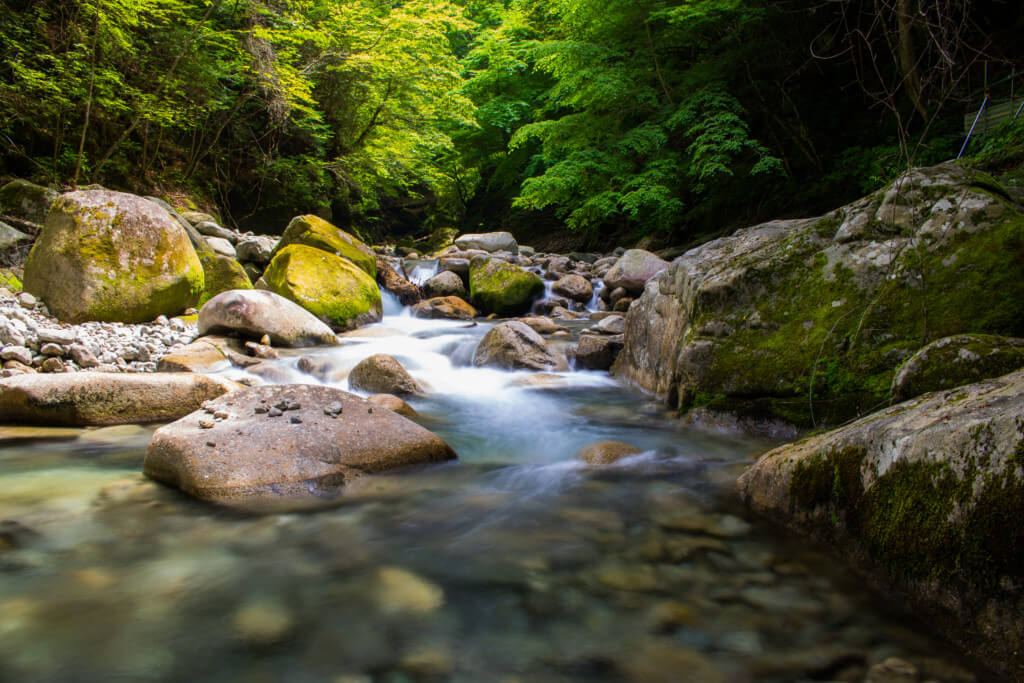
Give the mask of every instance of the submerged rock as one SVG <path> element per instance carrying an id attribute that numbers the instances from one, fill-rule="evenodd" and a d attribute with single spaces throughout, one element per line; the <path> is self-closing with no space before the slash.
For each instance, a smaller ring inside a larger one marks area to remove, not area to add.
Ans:
<path id="1" fill-rule="evenodd" d="M 578 452 L 577 457 L 587 463 L 593 465 L 606 465 L 611 464 L 623 458 L 641 453 L 640 449 L 625 443 L 614 441 L 602 441 L 586 446 Z"/>
<path id="2" fill-rule="evenodd" d="M 350 387 L 355 390 L 378 394 L 413 395 L 423 394 L 422 389 L 415 380 L 394 357 L 384 354 L 376 354 L 359 362 L 352 370 L 348 377 Z"/>
<path id="3" fill-rule="evenodd" d="M 176 419 L 195 410 L 204 402 L 240 388 L 238 384 L 222 378 L 188 373 L 117 373 L 82 372 L 78 373 L 23 375 L 0 380 L 0 414 L 5 421 L 27 424 L 78 426 L 158 422 Z"/>
<path id="4" fill-rule="evenodd" d="M 893 380 L 891 394 L 894 401 L 903 401 L 933 391 L 943 390 L 993 377 L 1002 376 L 1024 366 L 1024 339 L 982 335 L 959 335 L 941 339 L 924 347 L 900 367 Z"/>
<path id="5" fill-rule="evenodd" d="M 474 356 L 474 366 L 495 366 L 507 369 L 525 369 L 542 370 L 553 369 L 559 366 L 558 360 L 548 349 L 543 337 L 522 322 L 512 321 L 498 324 L 486 334 L 480 342 Z"/>
<path id="6" fill-rule="evenodd" d="M 96 321 L 140 322 L 152 320 L 160 315 L 174 315 L 196 304 L 204 287 L 203 267 L 184 229 L 153 202 L 134 195 L 104 190 L 70 192 L 54 202 L 45 224 L 25 264 L 24 290 L 44 299 L 52 313 L 62 320 L 71 322 Z"/>
<path id="7" fill-rule="evenodd" d="M 1024 676 L 1024 614 L 1016 587 L 1024 583 L 1024 528 L 1017 521 L 1024 506 L 1024 429 L 1024 370 L 1000 378 L 920 397 L 871 415 L 845 427 L 770 451 L 737 481 L 740 495 L 754 510 L 834 546 L 880 582 L 908 595 L 913 607 L 950 637 L 1010 679 Z"/>
<path id="8" fill-rule="evenodd" d="M 350 393 L 312 384 L 247 388 L 205 404 L 204 408 L 156 431 L 142 467 L 145 474 L 203 500 L 232 504 L 241 504 L 315 496 L 335 497 L 343 486 L 361 476 L 411 465 L 446 461 L 456 457 L 450 447 L 432 433 L 389 410 L 373 409 L 375 405 Z"/>
<path id="9" fill-rule="evenodd" d="M 198 330 L 200 335 L 223 333 L 237 333 L 256 341 L 267 334 L 274 346 L 296 347 L 337 343 L 337 337 L 333 331 L 309 312 L 293 302 L 272 292 L 261 290 L 233 290 L 219 294 L 205 304 L 199 313 Z"/>

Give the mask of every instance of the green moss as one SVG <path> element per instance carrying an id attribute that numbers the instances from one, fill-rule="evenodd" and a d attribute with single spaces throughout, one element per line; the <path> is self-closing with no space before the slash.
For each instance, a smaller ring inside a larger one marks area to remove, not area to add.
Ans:
<path id="1" fill-rule="evenodd" d="M 838 214 L 834 213 L 826 216 L 817 221 L 814 226 L 814 231 L 821 237 L 825 239 L 832 239 L 838 230 L 841 224 Z"/>
<path id="2" fill-rule="evenodd" d="M 275 253 L 292 244 L 300 244 L 323 250 L 350 261 L 372 277 L 376 277 L 376 256 L 369 247 L 353 236 L 330 223 L 314 215 L 303 215 L 295 218 L 290 222 L 277 246 Z"/>
<path id="3" fill-rule="evenodd" d="M 473 302 L 483 313 L 495 313 L 499 315 L 518 315 L 528 310 L 534 298 L 544 292 L 544 284 L 540 277 L 498 259 L 474 262 L 470 270 L 470 294 Z"/>
<path id="4" fill-rule="evenodd" d="M 221 292 L 238 289 L 253 289 L 253 285 L 246 274 L 244 269 L 238 261 L 227 256 L 210 252 L 198 255 L 203 266 L 205 286 L 198 305 L 201 306 Z"/>
<path id="5" fill-rule="evenodd" d="M 23 291 L 23 286 L 21 281 L 10 269 L 0 269 L 0 287 L 4 287 L 13 292 L 17 293 Z"/>

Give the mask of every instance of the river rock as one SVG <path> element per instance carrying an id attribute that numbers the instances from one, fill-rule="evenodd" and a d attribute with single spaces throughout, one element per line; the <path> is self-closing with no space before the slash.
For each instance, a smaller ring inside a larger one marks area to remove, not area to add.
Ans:
<path id="1" fill-rule="evenodd" d="M 223 227 L 212 221 L 202 221 L 194 225 L 196 231 L 205 236 L 223 239 L 232 245 L 238 244 L 239 239 L 239 235 L 233 231 Z M 230 254 L 234 257 L 234 253 Z"/>
<path id="2" fill-rule="evenodd" d="M 470 320 L 478 315 L 476 309 L 459 297 L 452 296 L 432 298 L 417 304 L 412 308 L 412 315 L 416 318 Z"/>
<path id="3" fill-rule="evenodd" d="M 521 322 L 527 325 L 539 334 L 544 335 L 549 335 L 568 330 L 566 328 L 557 324 L 551 318 L 544 316 L 529 316 L 517 319 Z"/>
<path id="4" fill-rule="evenodd" d="M 608 315 L 600 319 L 598 323 L 590 328 L 590 330 L 601 334 L 614 335 L 622 335 L 625 329 L 625 318 L 621 315 Z"/>
<path id="5" fill-rule="evenodd" d="M 382 303 L 380 291 L 374 279 L 349 260 L 323 250 L 300 244 L 291 244 L 277 252 L 262 278 L 270 290 L 295 302 L 336 329 L 353 329 L 367 323 L 379 321 L 382 315 Z"/>
<path id="6" fill-rule="evenodd" d="M 593 297 L 593 286 L 586 278 L 576 274 L 569 274 L 560 278 L 552 287 L 553 292 L 580 303 L 588 303 Z"/>
<path id="7" fill-rule="evenodd" d="M 240 290 L 253 289 L 253 285 L 241 264 L 234 258 L 210 251 L 199 254 L 199 258 L 203 268 L 204 276 L 204 289 L 198 305 L 202 306 L 212 298 L 223 292 L 234 290 Z"/>
<path id="8" fill-rule="evenodd" d="M 625 252 L 606 274 L 604 280 L 606 287 L 612 290 L 620 287 L 633 294 L 640 294 L 644 289 L 645 284 L 656 275 L 668 267 L 669 263 L 663 260 L 653 253 L 639 249 L 632 249 Z"/>
<path id="9" fill-rule="evenodd" d="M 504 316 L 521 314 L 528 311 L 533 299 L 544 293 L 544 284 L 542 279 L 534 273 L 526 271 L 498 259 L 475 258 L 471 263 L 469 280 L 472 303 L 485 313 L 493 313 Z"/>
<path id="10" fill-rule="evenodd" d="M 89 320 L 135 322 L 149 321 L 162 314 L 174 315 L 197 303 L 204 284 L 202 265 L 185 231 L 162 209 L 142 197 L 103 189 L 67 193 L 55 201 L 25 265 L 24 287 L 27 291 L 45 300 L 52 313 L 62 320 L 76 322 Z"/>
<path id="11" fill-rule="evenodd" d="M 23 243 L 31 242 L 34 238 L 0 221 L 0 253 Z"/>
<path id="12" fill-rule="evenodd" d="M 383 393 L 369 396 L 367 400 L 372 403 L 383 408 L 390 410 L 408 419 L 416 419 L 420 417 L 418 412 L 404 400 L 393 394 Z"/>
<path id="13" fill-rule="evenodd" d="M 209 213 L 198 211 L 183 211 L 178 213 L 179 215 L 194 226 L 198 227 L 201 223 L 207 223 L 218 224 L 218 220 L 216 217 Z"/>
<path id="14" fill-rule="evenodd" d="M 232 504 L 296 497 L 335 496 L 341 487 L 361 476 L 411 465 L 446 461 L 456 457 L 450 447 L 432 433 L 389 410 L 374 409 L 374 404 L 349 393 L 328 387 L 311 385 L 287 385 L 246 388 L 207 403 L 204 408 L 155 431 L 142 468 L 145 474 L 203 500 Z"/>
<path id="15" fill-rule="evenodd" d="M 237 257 L 235 247 L 228 240 L 218 237 L 208 237 L 206 240 L 207 243 L 215 253 L 234 259 Z"/>
<path id="16" fill-rule="evenodd" d="M 802 425 L 840 423 L 887 402 L 895 369 L 928 340 L 966 333 L 1024 337 L 1024 262 L 1018 245 L 1024 242 L 1024 215 L 1001 195 L 977 184 L 973 172 L 952 164 L 914 170 L 901 181 L 907 201 L 914 203 L 921 218 L 908 232 L 870 230 L 885 192 L 867 197 L 820 218 L 769 222 L 708 242 L 679 256 L 662 274 L 650 281 L 626 314 L 626 344 L 613 369 L 616 375 L 663 398 L 675 410 L 684 411 L 712 400 L 719 410 L 763 414 Z M 843 225 L 864 220 L 865 230 L 844 230 Z"/>
<path id="17" fill-rule="evenodd" d="M 346 380 L 350 372 L 350 368 L 330 358 L 322 357 L 305 356 L 300 358 L 297 366 L 300 371 L 309 374 L 326 383 L 339 383 Z"/>
<path id="18" fill-rule="evenodd" d="M 984 335 L 957 335 L 938 340 L 922 348 L 901 366 L 894 377 L 891 392 L 894 401 L 903 401 L 925 393 L 951 388 L 1006 374 L 1024 366 L 1024 339 Z"/>
<path id="19" fill-rule="evenodd" d="M 377 280 L 380 286 L 394 294 L 404 306 L 412 306 L 420 302 L 422 297 L 418 287 L 399 274 L 387 259 L 377 256 L 376 266 L 377 270 Z"/>
<path id="20" fill-rule="evenodd" d="M 1014 680 L 1024 675 L 1024 619 L 1018 591 L 1007 588 L 1024 582 L 1024 528 L 1017 521 L 1024 506 L 1024 429 L 1024 370 L 1003 377 L 915 398 L 869 416 L 839 429 L 778 448 L 762 456 L 736 483 L 742 499 L 755 510 L 834 547 L 868 575 L 910 597 L 911 605 L 930 623 L 1004 675 Z"/>
<path id="21" fill-rule="evenodd" d="M 518 255 L 518 245 L 513 235 L 507 232 L 493 232 L 480 234 L 465 234 L 455 239 L 454 244 L 462 250 L 478 249 L 490 253 L 505 251 L 514 255 Z"/>
<path id="22" fill-rule="evenodd" d="M 372 278 L 376 277 L 377 258 L 373 250 L 357 238 L 316 215 L 309 214 L 293 218 L 284 232 L 275 250 L 275 255 L 289 245 L 298 244 L 322 250 L 348 260 L 366 273 Z"/>
<path id="23" fill-rule="evenodd" d="M 162 357 L 157 364 L 157 372 L 180 372 L 213 373 L 232 367 L 231 355 L 242 355 L 244 351 L 244 346 L 239 340 L 215 335 L 208 335 L 199 338 L 187 345 L 177 349 Z"/>
<path id="24" fill-rule="evenodd" d="M 220 378 L 187 373 L 120 373 L 81 372 L 65 374 L 27 375 L 0 380 L 0 413 L 4 420 L 18 423 L 72 426 L 99 425 L 157 422 L 176 419 L 197 409 L 204 402 L 239 388 L 236 383 Z"/>
<path id="25" fill-rule="evenodd" d="M 586 370 L 609 370 L 624 346 L 624 336 L 610 336 L 582 335 L 576 347 L 571 351 L 577 369 Z"/>
<path id="26" fill-rule="evenodd" d="M 628 444 L 615 441 L 602 441 L 586 446 L 578 452 L 577 457 L 587 463 L 593 465 L 609 465 L 623 458 L 641 453 L 642 451 Z"/>
<path id="27" fill-rule="evenodd" d="M 394 357 L 384 354 L 376 354 L 359 362 L 352 370 L 348 378 L 350 387 L 354 390 L 364 391 L 370 393 L 405 395 L 418 395 L 423 393 L 422 389 L 407 371 Z"/>
<path id="28" fill-rule="evenodd" d="M 435 584 L 403 568 L 386 566 L 379 568 L 376 579 L 375 603 L 382 612 L 391 614 L 396 613 L 424 614 L 435 611 L 444 604 L 445 597 L 443 589 Z"/>
<path id="29" fill-rule="evenodd" d="M 555 356 L 550 353 L 544 340 L 540 335 L 524 323 L 515 320 L 498 324 L 483 337 L 474 355 L 474 366 L 495 366 L 506 369 L 521 369 L 544 370 L 555 369 L 559 364 Z"/>
<path id="30" fill-rule="evenodd" d="M 468 280 L 470 267 L 470 261 L 468 258 L 452 257 L 444 257 L 439 260 L 438 268 L 442 272 L 452 272 L 461 277 L 464 281 Z"/>
<path id="31" fill-rule="evenodd" d="M 233 290 L 219 294 L 205 304 L 199 313 L 198 330 L 200 335 L 219 333 L 237 333 L 255 341 L 267 334 L 274 346 L 297 347 L 337 343 L 337 337 L 331 329 L 307 311 L 293 302 L 272 292 L 260 290 Z"/>
<path id="32" fill-rule="evenodd" d="M 49 209 L 52 204 L 60 196 L 56 191 L 21 179 L 16 179 L 0 187 L 0 214 L 4 214 L 33 223 L 40 224 L 44 223 Z"/>
<path id="33" fill-rule="evenodd" d="M 424 296 L 428 298 L 451 296 L 463 298 L 467 297 L 467 291 L 461 277 L 457 274 L 451 271 L 442 271 L 437 274 L 426 281 L 423 285 Z"/>
<path id="34" fill-rule="evenodd" d="M 279 238 L 263 235 L 244 237 L 240 239 L 236 245 L 236 254 L 239 261 L 247 263 L 253 263 L 259 266 L 266 266 L 270 262 Z"/>

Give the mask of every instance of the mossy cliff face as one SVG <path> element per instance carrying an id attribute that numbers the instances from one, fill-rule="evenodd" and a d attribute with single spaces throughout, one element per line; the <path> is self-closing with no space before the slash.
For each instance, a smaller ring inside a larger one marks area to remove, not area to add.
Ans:
<path id="1" fill-rule="evenodd" d="M 687 252 L 651 282 L 627 314 L 625 347 L 613 372 L 661 396 L 682 413 L 696 406 L 781 419 L 800 425 L 835 424 L 887 404 L 893 373 L 904 360 L 930 341 L 959 333 L 989 333 L 1019 336 L 1024 332 L 1024 216 L 999 192 L 961 167 L 946 165 L 914 171 L 886 190 L 817 219 L 772 222 L 745 229 Z"/>
<path id="2" fill-rule="evenodd" d="M 99 321 L 144 322 L 161 315 L 174 315 L 196 304 L 204 287 L 203 268 L 184 230 L 162 209 L 146 199 L 133 195 L 103 190 L 89 190 L 64 194 L 52 204 L 45 225 L 26 261 L 24 283 L 25 290 L 42 298 L 56 317 L 68 322 Z"/>
<path id="3" fill-rule="evenodd" d="M 355 237 L 314 214 L 295 217 L 288 225 L 278 244 L 275 254 L 287 246 L 293 244 L 299 244 L 320 249 L 348 260 L 372 277 L 376 277 L 376 256 L 372 249 Z"/>
<path id="4" fill-rule="evenodd" d="M 484 313 L 493 313 L 503 316 L 517 315 L 528 311 L 534 298 L 543 293 L 544 285 L 541 277 L 499 259 L 477 258 L 472 262 L 469 277 L 471 299 L 474 305 Z"/>
<path id="5" fill-rule="evenodd" d="M 204 273 L 205 286 L 199 302 L 200 307 L 219 293 L 231 290 L 248 290 L 254 288 L 243 267 L 238 261 L 227 256 L 210 251 L 199 254 Z"/>
<path id="6" fill-rule="evenodd" d="M 303 245 L 292 244 L 278 252 L 261 278 L 270 290 L 293 301 L 336 329 L 349 329 L 380 320 L 382 313 L 381 295 L 376 282 L 368 275 L 349 261 L 326 251 Z"/>
<path id="7" fill-rule="evenodd" d="M 878 582 L 908 595 L 913 606 L 955 641 L 1013 680 L 1024 680 L 1024 526 L 1019 521 L 1024 505 L 1024 370 L 1000 378 L 920 397 L 884 410 L 845 427 L 767 452 L 737 483 L 740 495 L 754 510 L 832 545 Z"/>

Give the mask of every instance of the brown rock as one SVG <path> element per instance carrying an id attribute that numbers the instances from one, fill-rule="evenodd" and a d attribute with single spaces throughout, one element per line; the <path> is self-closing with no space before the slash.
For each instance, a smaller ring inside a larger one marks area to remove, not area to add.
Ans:
<path id="1" fill-rule="evenodd" d="M 581 303 L 586 303 L 590 301 L 593 296 L 593 287 L 589 280 L 582 276 L 575 274 L 569 274 L 562 277 L 553 285 L 552 290 L 555 293 Z"/>
<path id="2" fill-rule="evenodd" d="M 377 274 L 377 280 L 381 287 L 395 294 L 403 305 L 410 306 L 419 302 L 422 298 L 419 288 L 398 273 L 387 259 L 378 256 L 376 260 Z"/>
<path id="3" fill-rule="evenodd" d="M 643 452 L 629 444 L 613 441 L 602 441 L 587 446 L 578 452 L 578 457 L 585 462 L 592 465 L 607 465 L 629 456 Z"/>
<path id="4" fill-rule="evenodd" d="M 158 372 L 186 372 L 209 373 L 225 369 L 231 365 L 231 354 L 241 354 L 244 348 L 239 340 L 227 337 L 214 335 L 206 335 L 162 358 L 157 365 Z"/>
<path id="5" fill-rule="evenodd" d="M 530 316 L 517 319 L 521 322 L 527 325 L 539 334 L 546 335 L 550 335 L 562 331 L 566 331 L 566 328 L 554 322 L 551 318 L 544 316 Z"/>
<path id="6" fill-rule="evenodd" d="M 389 410 L 409 419 L 415 419 L 420 417 L 419 413 L 414 409 L 405 401 L 397 396 L 390 394 L 383 393 L 370 396 L 367 400 L 372 403 L 381 407 Z"/>
<path id="7" fill-rule="evenodd" d="M 558 359 L 549 351 L 543 338 L 526 324 L 516 321 L 509 321 L 496 326 L 486 334 L 479 344 L 474 356 L 474 366 L 495 366 L 507 369 L 531 369 L 535 370 L 556 369 L 560 366 Z"/>
<path id="8" fill-rule="evenodd" d="M 621 335 L 608 337 L 593 335 L 583 335 L 580 339 L 572 354 L 575 359 L 576 369 L 593 370 L 609 370 L 624 345 L 624 339 Z"/>
<path id="9" fill-rule="evenodd" d="M 448 319 L 469 320 L 477 316 L 477 310 L 469 304 L 454 295 L 429 299 L 413 306 L 412 313 L 414 317 L 432 319 Z"/>
<path id="10" fill-rule="evenodd" d="M 383 393 L 399 395 L 411 394 L 416 395 L 423 393 L 422 389 L 400 363 L 394 357 L 384 354 L 376 354 L 360 362 L 354 367 L 349 375 L 349 384 L 352 389 L 375 393 Z"/>

